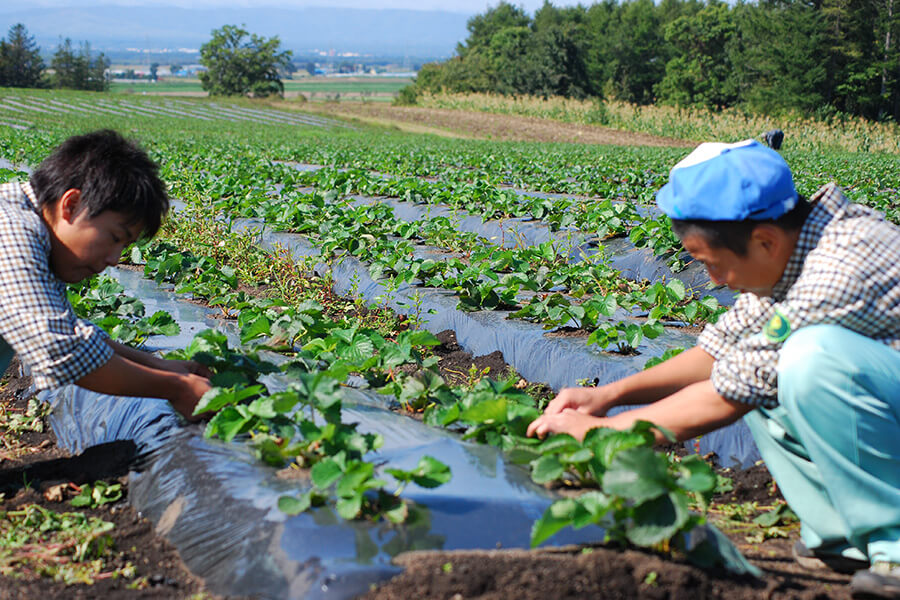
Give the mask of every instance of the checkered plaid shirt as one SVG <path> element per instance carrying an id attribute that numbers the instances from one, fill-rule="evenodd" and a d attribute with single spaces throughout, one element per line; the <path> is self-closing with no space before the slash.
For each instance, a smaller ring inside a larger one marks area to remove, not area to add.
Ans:
<path id="1" fill-rule="evenodd" d="M 777 407 L 777 372 L 778 354 L 783 342 L 778 336 L 764 333 L 770 322 L 787 321 L 791 331 L 813 324 L 836 324 L 883 343 L 900 352 L 900 228 L 884 220 L 881 214 L 867 207 L 849 202 L 834 183 L 821 187 L 810 199 L 814 206 L 801 230 L 797 245 L 771 297 L 764 298 L 748 293 L 740 295 L 732 309 L 715 324 L 706 326 L 697 343 L 715 358 L 711 379 L 716 390 L 727 399 L 764 407 Z"/>
<path id="2" fill-rule="evenodd" d="M 0 338 L 16 352 L 23 364 L 30 368 L 36 388 L 42 390 L 72 383 L 103 365 L 111 358 L 113 351 L 106 342 L 107 336 L 100 328 L 76 317 L 67 297 L 67 286 L 52 271 L 49 265 L 50 247 L 49 233 L 38 211 L 36 198 L 29 184 L 10 183 L 0 185 Z"/>

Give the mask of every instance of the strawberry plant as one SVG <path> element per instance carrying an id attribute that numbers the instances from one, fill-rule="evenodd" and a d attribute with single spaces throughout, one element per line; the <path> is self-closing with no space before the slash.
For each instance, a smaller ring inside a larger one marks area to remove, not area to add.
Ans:
<path id="1" fill-rule="evenodd" d="M 92 321 L 106 331 L 111 338 L 122 343 L 138 347 L 142 346 L 150 336 L 157 335 L 171 336 L 180 333 L 180 327 L 168 313 L 158 311 L 149 317 L 145 317 L 145 308 L 143 303 L 138 299 L 124 295 L 124 288 L 116 281 L 105 274 L 77 283 L 69 284 L 67 294 L 69 301 L 78 317 Z"/>

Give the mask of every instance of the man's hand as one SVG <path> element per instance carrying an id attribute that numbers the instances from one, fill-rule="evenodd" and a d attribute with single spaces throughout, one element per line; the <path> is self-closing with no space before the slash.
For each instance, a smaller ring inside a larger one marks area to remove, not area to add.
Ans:
<path id="1" fill-rule="evenodd" d="M 542 438 L 551 433 L 567 433 L 581 441 L 590 429 L 605 426 L 606 419 L 593 416 L 572 408 L 566 408 L 561 411 L 552 414 L 546 413 L 533 421 L 527 429 L 527 435 Z"/>
<path id="2" fill-rule="evenodd" d="M 565 388 L 547 405 L 544 414 L 549 415 L 559 414 L 566 410 L 572 410 L 582 414 L 602 416 L 612 405 L 616 395 L 606 385 L 598 388 L 587 387 Z"/>

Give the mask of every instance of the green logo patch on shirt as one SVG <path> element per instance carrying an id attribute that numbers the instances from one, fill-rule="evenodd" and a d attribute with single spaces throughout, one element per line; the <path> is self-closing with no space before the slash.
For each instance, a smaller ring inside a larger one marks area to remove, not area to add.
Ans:
<path id="1" fill-rule="evenodd" d="M 791 332 L 790 324 L 788 320 L 783 314 L 776 310 L 775 313 L 764 328 L 763 332 L 767 340 L 771 342 L 782 342 L 788 338 Z"/>

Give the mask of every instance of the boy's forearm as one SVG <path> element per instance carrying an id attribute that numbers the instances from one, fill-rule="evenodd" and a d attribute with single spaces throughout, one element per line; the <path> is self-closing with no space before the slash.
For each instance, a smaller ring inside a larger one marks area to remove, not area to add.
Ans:
<path id="1" fill-rule="evenodd" d="M 109 339 L 105 340 L 116 354 L 137 364 L 156 369 L 167 370 L 162 368 L 161 362 L 164 360 L 159 358 L 148 352 L 143 351 Z"/>
<path id="2" fill-rule="evenodd" d="M 694 347 L 645 371 L 640 372 L 610 384 L 616 398 L 615 406 L 634 404 L 638 405 L 649 404 L 668 397 L 693 384 L 709 379 L 714 361 L 713 357 L 700 347 Z"/>
<path id="3" fill-rule="evenodd" d="M 186 384 L 182 375 L 152 367 L 127 358 L 117 352 L 104 365 L 84 376 L 76 382 L 79 386 L 100 393 L 118 396 L 157 397 L 172 401 L 182 396 Z M 140 352 L 151 358 L 155 358 L 148 354 Z"/>

